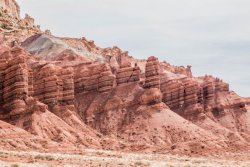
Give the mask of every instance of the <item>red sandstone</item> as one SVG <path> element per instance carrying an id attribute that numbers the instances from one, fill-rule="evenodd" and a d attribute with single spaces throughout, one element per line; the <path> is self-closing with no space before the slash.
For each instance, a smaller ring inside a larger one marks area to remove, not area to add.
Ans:
<path id="1" fill-rule="evenodd" d="M 15 149 L 55 151 L 86 148 L 110 149 L 114 150 L 162 152 L 205 155 L 214 152 L 222 152 L 226 151 L 233 152 L 238 149 L 250 149 L 250 126 L 249 99 L 241 97 L 229 89 L 229 85 L 221 80 L 212 76 L 192 77 L 191 67 L 178 67 L 165 63 L 160 62 L 156 57 L 152 56 L 145 60 L 137 60 L 122 51 L 117 47 L 103 49 L 96 46 L 94 42 L 84 39 L 59 38 L 46 34 L 40 34 L 27 38 L 22 44 L 22 48 L 8 46 L 8 42 L 2 41 L 0 48 L 0 102 L 1 106 L 0 119 L 0 136 L 7 142 L 0 141 L 0 148 Z M 42 52 L 30 52 L 31 47 L 35 44 L 38 49 L 42 46 L 41 40 L 50 40 L 55 42 L 48 46 L 63 44 L 60 48 L 52 49 L 48 47 Z M 33 22 L 27 15 L 26 21 Z M 76 53 L 77 46 L 81 51 Z M 66 50 L 63 46 L 68 46 Z"/>

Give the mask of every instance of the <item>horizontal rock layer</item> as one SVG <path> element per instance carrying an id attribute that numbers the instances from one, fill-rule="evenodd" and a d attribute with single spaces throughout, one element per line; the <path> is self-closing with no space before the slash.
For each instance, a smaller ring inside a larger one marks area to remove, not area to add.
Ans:
<path id="1" fill-rule="evenodd" d="M 20 104 L 22 107 L 22 105 L 19 100 L 23 100 L 27 97 L 28 93 L 28 69 L 25 56 L 19 54 L 16 58 L 9 60 L 7 65 L 5 66 L 6 68 L 3 75 L 4 80 L 2 84 L 2 99 L 4 104 L 4 108 L 8 110 L 14 110 L 20 107 Z"/>
<path id="2" fill-rule="evenodd" d="M 77 71 L 74 77 L 75 92 L 77 93 L 81 93 L 93 91 L 101 92 L 106 92 L 112 89 L 114 85 L 115 76 L 112 73 L 110 67 L 105 64 L 92 64 L 85 68 L 77 68 Z"/>
<path id="3" fill-rule="evenodd" d="M 0 77 L 0 102 L 7 109 L 16 112 L 21 112 L 21 108 L 25 105 L 24 101 L 27 96 L 31 96 L 48 105 L 50 109 L 56 106 L 65 106 L 74 110 L 75 98 L 75 94 L 92 92 L 101 93 L 109 92 L 115 88 L 127 83 L 134 83 L 138 84 L 144 88 L 160 88 L 162 95 L 162 101 L 173 110 L 185 109 L 187 107 L 199 104 L 206 110 L 221 110 L 221 100 L 218 100 L 217 93 L 229 93 L 229 86 L 221 80 L 208 76 L 195 79 L 187 75 L 177 74 L 182 76 L 173 80 L 173 75 L 170 77 L 161 71 L 158 59 L 154 57 L 149 57 L 145 65 L 145 74 L 142 74 L 141 70 L 136 64 L 133 68 L 129 63 L 124 63 L 114 70 L 109 64 L 101 63 L 88 63 L 59 66 L 60 62 L 56 62 L 48 63 L 44 61 L 36 61 L 38 60 L 27 61 L 27 55 L 19 48 L 12 48 L 14 49 L 2 53 L 0 61 L 1 68 Z M 225 108 L 229 106 L 236 108 L 241 108 L 246 104 L 241 100 L 234 99 L 236 103 L 224 105 Z M 20 108 L 20 111 L 16 111 L 15 108 Z M 144 83 L 139 82 L 145 79 Z M 140 78 L 144 76 L 146 78 Z"/>
<path id="4" fill-rule="evenodd" d="M 47 65 L 33 65 L 33 67 L 34 71 L 32 72 L 37 74 L 33 77 L 33 84 L 34 94 L 33 96 L 37 98 L 40 101 L 46 104 L 50 107 L 59 106 L 73 106 L 74 104 L 74 82 L 73 77 L 74 73 L 73 69 L 69 68 L 62 68 L 54 67 L 56 66 L 49 64 L 45 64 Z"/>
<path id="5" fill-rule="evenodd" d="M 136 82 L 140 80 L 140 68 L 138 67 L 134 67 L 126 66 L 124 67 L 120 67 L 122 68 L 118 69 L 117 73 L 116 78 L 117 85 L 120 85 L 125 83 Z"/>
<path id="6" fill-rule="evenodd" d="M 145 69 L 145 82 L 144 87 L 147 88 L 160 88 L 160 70 L 159 63 L 158 59 L 152 56 L 148 58 Z"/>

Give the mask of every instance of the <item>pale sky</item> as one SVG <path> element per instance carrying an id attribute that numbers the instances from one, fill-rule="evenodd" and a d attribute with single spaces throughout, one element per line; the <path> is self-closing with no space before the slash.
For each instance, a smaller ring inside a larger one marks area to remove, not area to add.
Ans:
<path id="1" fill-rule="evenodd" d="M 174 65 L 192 65 L 193 75 L 198 76 L 207 74 L 211 74 L 222 79 L 230 84 L 230 88 L 242 96 L 250 96 L 250 0 L 41 0 L 17 0 L 21 7 L 22 16 L 27 13 L 34 17 L 37 23 L 43 29 L 50 29 L 54 35 L 65 37 L 86 37 L 87 39 L 94 40 L 97 45 L 101 47 L 111 47 L 116 45 L 123 50 L 127 50 L 133 56 L 137 58 L 146 58 L 152 54 Z"/>

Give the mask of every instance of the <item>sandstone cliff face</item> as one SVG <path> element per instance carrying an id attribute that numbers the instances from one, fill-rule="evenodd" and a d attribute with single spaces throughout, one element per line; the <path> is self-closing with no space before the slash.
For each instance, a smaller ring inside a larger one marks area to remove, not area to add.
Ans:
<path id="1" fill-rule="evenodd" d="M 202 152 L 209 154 L 211 150 L 220 151 L 242 148 L 250 148 L 248 144 L 250 140 L 250 116 L 249 99 L 240 97 L 229 89 L 229 85 L 221 80 L 212 76 L 196 77 L 192 76 L 191 66 L 183 67 L 173 66 L 166 62 L 162 63 L 157 58 L 152 56 L 145 60 L 137 60 L 117 47 L 107 48 L 101 48 L 95 45 L 94 41 L 90 41 L 86 39 L 61 38 L 39 32 L 34 24 L 34 20 L 27 15 L 21 22 L 31 32 L 31 36 L 22 43 L 22 49 L 18 47 L 5 47 L 6 41 L 19 40 L 23 39 L 28 34 L 16 35 L 19 31 L 12 26 L 10 31 L 1 29 L 5 34 L 0 46 L 0 120 L 8 123 L 0 122 L 0 134 L 9 141 L 5 147 L 32 148 L 38 142 L 38 149 L 52 149 L 48 146 L 40 143 L 45 142 L 53 146 L 52 150 L 68 149 L 79 150 L 83 148 L 94 148 L 133 151 L 142 151 L 169 152 L 193 154 Z M 5 130 L 14 129 L 11 133 L 5 133 Z M 19 143 L 12 147 L 11 141 Z M 0 149 L 5 143 L 0 141 Z M 19 134 L 22 140 L 16 139 Z M 15 137 L 10 140 L 8 135 Z M 4 21 L 9 21 L 7 16 Z"/>
<path id="2" fill-rule="evenodd" d="M 206 107 L 214 103 L 214 99 L 215 93 L 214 86 L 213 82 L 210 82 L 208 81 L 204 83 L 203 88 L 204 102 L 206 106 Z"/>
<path id="3" fill-rule="evenodd" d="M 63 69 L 53 66 L 55 65 L 49 64 L 40 64 L 34 63 L 30 68 L 34 70 L 31 72 L 36 74 L 33 78 L 33 96 L 38 99 L 42 102 L 48 105 L 50 109 L 53 109 L 53 107 L 58 106 L 65 106 L 71 109 L 74 109 L 74 79 L 73 81 L 74 74 L 73 69 L 69 68 L 65 68 Z"/>
<path id="4" fill-rule="evenodd" d="M 182 107 L 184 104 L 184 94 L 185 88 L 183 83 L 177 80 L 178 81 L 172 80 L 169 81 L 161 84 L 161 90 L 163 94 L 163 102 L 164 102 L 172 109 L 177 109 L 182 108 Z"/>
<path id="5" fill-rule="evenodd" d="M 28 94 L 28 75 L 27 66 L 25 63 L 25 57 L 20 56 L 16 58 L 9 61 L 7 69 L 5 70 L 3 94 L 4 108 L 15 112 L 15 110 L 20 110 L 20 108 L 23 108 L 23 100 Z M 19 112 L 21 111 L 16 111 Z"/>
<path id="6" fill-rule="evenodd" d="M 104 66 L 103 70 L 100 73 L 100 75 L 98 79 L 98 90 L 100 93 L 110 91 L 113 87 L 115 79 L 115 76 L 113 75 L 109 66 Z"/>
<path id="7" fill-rule="evenodd" d="M 188 77 L 192 77 L 192 74 L 191 67 L 189 64 L 187 67 L 181 66 L 174 66 L 166 62 L 160 62 L 160 64 L 162 71 L 169 72 L 176 74 L 184 75 L 184 76 Z"/>
<path id="8" fill-rule="evenodd" d="M 0 8 L 4 8 L 2 9 L 7 11 L 5 12 L 7 12 L 12 16 L 15 18 L 18 18 L 19 20 L 20 16 L 20 8 L 16 1 L 14 0 L 0 0 Z"/>
<path id="9" fill-rule="evenodd" d="M 27 14 L 23 20 L 19 16 L 19 8 L 14 0 L 1 0 L 0 3 L 0 43 L 13 47 L 14 46 L 19 46 L 22 41 L 23 41 L 30 36 L 39 33 L 41 33 L 40 27 L 36 25 L 35 24 L 34 19 L 28 15 Z"/>
<path id="10" fill-rule="evenodd" d="M 184 88 L 185 86 L 184 95 L 184 103 L 186 106 L 193 105 L 197 103 L 198 103 L 198 96 L 199 90 L 199 86 L 197 82 L 191 79 L 185 79 L 184 82 Z"/>
<path id="11" fill-rule="evenodd" d="M 111 90 L 113 87 L 115 79 L 115 77 L 112 73 L 110 67 L 105 64 L 93 64 L 89 63 L 91 64 L 85 66 L 85 67 L 81 65 L 76 67 L 76 70 L 74 78 L 75 78 L 74 82 L 75 86 L 75 91 L 76 93 L 89 92 L 95 91 L 100 92 L 105 92 Z"/>
<path id="12" fill-rule="evenodd" d="M 117 68 L 113 68 L 109 63 L 89 62 L 76 60 L 48 61 L 40 60 L 33 57 L 20 48 L 14 48 L 10 49 L 2 47 L 1 56 L 1 103 L 4 109 L 0 114 L 1 119 L 46 139 L 69 145 L 82 144 L 92 147 L 132 150 L 142 150 L 146 146 L 151 149 L 157 149 L 180 142 L 191 141 L 193 136 L 197 137 L 196 142 L 202 142 L 206 145 L 208 140 L 218 141 L 216 131 L 208 132 L 203 131 L 208 127 L 206 120 L 210 120 L 215 129 L 221 126 L 228 132 L 235 131 L 239 132 L 244 131 L 244 138 L 236 133 L 233 140 L 220 131 L 221 138 L 232 141 L 239 140 L 243 142 L 248 141 L 248 127 L 247 102 L 229 90 L 228 84 L 216 78 L 210 76 L 194 78 L 183 74 L 168 72 L 159 65 L 159 61 L 154 57 L 149 57 L 145 66 L 145 73 L 137 66 L 132 67 L 127 59 Z M 170 121 L 182 121 L 186 119 L 193 121 L 195 125 L 188 123 L 180 127 Z M 233 115 L 245 115 L 242 119 L 243 127 Z M 111 140 L 102 140 L 99 136 L 117 136 Z M 218 143 L 214 142 L 212 148 L 216 148 Z M 177 134 L 183 135 L 182 139 L 177 138 Z M 86 137 L 81 131 L 91 135 Z M 55 124 L 62 126 L 59 130 Z M 68 137 L 63 137 L 65 131 Z M 169 121 L 168 116 L 174 117 Z M 138 134 L 138 128 L 142 133 Z M 196 134 L 196 130 L 202 133 Z M 76 126 L 79 130 L 74 130 Z M 180 114 L 182 118 L 176 114 Z"/>
<path id="13" fill-rule="evenodd" d="M 145 82 L 144 87 L 147 88 L 158 88 L 159 90 L 160 86 L 160 71 L 159 62 L 157 58 L 152 56 L 153 57 L 149 57 L 146 64 L 145 73 Z"/>
<path id="14" fill-rule="evenodd" d="M 117 85 L 120 85 L 126 83 L 136 82 L 140 80 L 140 68 L 138 67 L 125 66 L 121 66 L 118 70 L 117 72 L 117 76 L 116 79 Z"/>
<path id="15" fill-rule="evenodd" d="M 24 112 L 23 110 L 23 106 L 25 105 L 23 100 L 28 96 L 28 68 L 26 62 L 26 56 L 21 54 L 21 53 L 16 52 L 19 51 L 15 48 L 10 51 L 5 52 L 1 60 L 2 64 L 2 68 L 3 72 L 1 74 L 1 96 L 3 107 L 8 112 L 12 111 L 12 113 L 17 113 Z M 13 55 L 14 53 L 15 57 Z"/>
<path id="16" fill-rule="evenodd" d="M 52 64 L 38 61 L 32 58 L 20 48 L 13 48 L 2 53 L 1 58 L 1 106 L 0 119 L 25 130 L 37 136 L 37 142 L 43 138 L 48 142 L 55 141 L 60 144 L 74 147 L 80 144 L 83 149 L 86 146 L 97 147 L 100 143 L 97 133 L 89 128 L 76 117 L 73 113 L 75 111 L 74 102 L 75 97 L 74 88 L 74 72 L 72 68 L 61 68 Z M 25 147 L 25 145 L 18 140 L 19 144 L 15 147 Z M 25 143 L 28 144 L 29 140 Z M 34 148 L 31 145 L 30 148 Z M 74 129 L 76 127 L 79 129 Z"/>

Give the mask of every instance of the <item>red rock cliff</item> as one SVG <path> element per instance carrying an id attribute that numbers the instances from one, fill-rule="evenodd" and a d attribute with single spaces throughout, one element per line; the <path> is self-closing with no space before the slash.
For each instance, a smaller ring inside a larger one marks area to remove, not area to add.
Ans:
<path id="1" fill-rule="evenodd" d="M 0 0 L 0 8 L 3 8 L 3 10 L 7 11 L 10 15 L 14 17 L 19 19 L 20 17 L 20 8 L 16 1 L 14 0 Z"/>

